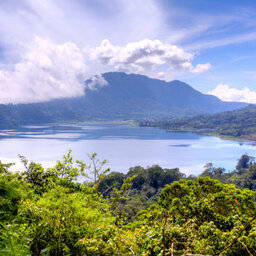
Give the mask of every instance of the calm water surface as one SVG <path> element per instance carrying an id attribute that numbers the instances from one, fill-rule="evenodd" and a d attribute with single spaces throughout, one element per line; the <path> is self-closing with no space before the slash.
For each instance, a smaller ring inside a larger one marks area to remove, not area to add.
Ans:
<path id="1" fill-rule="evenodd" d="M 109 161 L 108 166 L 114 171 L 127 172 L 130 167 L 138 165 L 145 167 L 157 164 L 166 168 L 171 168 L 178 167 L 187 174 L 198 174 L 202 171 L 205 164 L 211 162 L 217 167 L 223 167 L 229 170 L 234 170 L 237 160 L 242 154 L 247 153 L 252 156 L 256 157 L 256 147 L 252 143 L 223 140 L 213 136 L 204 136 L 187 132 L 169 132 L 161 129 L 133 127 L 125 124 L 101 123 L 84 123 L 77 125 L 68 124 L 64 125 L 34 126 L 26 126 L 17 130 L 8 130 L 0 131 L 0 159 L 4 162 L 15 162 L 17 170 L 22 167 L 18 159 L 18 154 L 23 155 L 30 160 L 42 163 L 45 166 L 50 167 L 65 154 L 71 149 L 76 160 L 81 160 L 88 162 L 88 155 L 97 152 L 100 160 L 106 159 Z"/>

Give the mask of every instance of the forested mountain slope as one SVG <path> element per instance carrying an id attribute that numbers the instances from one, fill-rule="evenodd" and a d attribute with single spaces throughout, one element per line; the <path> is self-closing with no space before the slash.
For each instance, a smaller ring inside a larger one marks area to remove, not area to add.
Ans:
<path id="1" fill-rule="evenodd" d="M 189 130 L 196 130 L 205 132 L 210 133 L 215 133 L 222 136 L 230 136 L 235 137 L 241 139 L 256 140 L 256 105 L 251 105 L 244 108 L 238 110 L 222 112 L 222 113 L 200 115 L 192 117 L 182 118 L 173 120 L 153 121 L 141 122 L 140 125 L 145 125 L 156 126 L 168 129 Z"/>
<path id="2" fill-rule="evenodd" d="M 102 75 L 108 84 L 95 90 L 86 90 L 84 96 L 78 97 L 53 100 L 49 102 L 28 104 L 6 105 L 0 105 L 0 128 L 10 128 L 18 125 L 31 124 L 36 124 L 50 122 L 73 121 L 102 120 L 122 120 L 148 118 L 165 118 L 181 116 L 189 116 L 202 113 L 213 113 L 241 108 L 247 104 L 242 103 L 224 102 L 213 96 L 200 93 L 187 84 L 177 80 L 170 82 L 149 78 L 145 76 L 132 74 L 128 74 L 117 72 L 111 72 Z M 92 80 L 88 80 L 84 83 L 90 83 Z"/>

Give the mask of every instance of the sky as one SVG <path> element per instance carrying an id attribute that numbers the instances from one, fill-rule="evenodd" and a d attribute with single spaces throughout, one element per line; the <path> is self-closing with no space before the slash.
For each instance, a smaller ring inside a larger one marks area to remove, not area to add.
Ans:
<path id="1" fill-rule="evenodd" d="M 47 0 L 9 0 L 0 2 L 0 103 L 18 103 L 41 102 L 57 98 L 82 96 L 86 90 L 93 90 L 108 84 L 101 75 L 105 72 L 116 71 L 141 74 L 168 81 L 177 79 L 185 82 L 201 92 L 214 95 L 225 101 L 234 101 L 256 103 L 256 2 L 249 0 L 215 0 L 209 1 L 199 0 Z M 85 85 L 84 81 L 92 77 L 91 83 Z"/>

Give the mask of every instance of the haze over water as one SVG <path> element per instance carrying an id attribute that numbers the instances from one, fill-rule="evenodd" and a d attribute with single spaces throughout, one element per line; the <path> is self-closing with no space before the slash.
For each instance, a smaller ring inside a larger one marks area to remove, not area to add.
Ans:
<path id="1" fill-rule="evenodd" d="M 247 153 L 252 156 L 255 156 L 256 148 L 252 143 L 223 140 L 213 136 L 204 136 L 188 132 L 171 132 L 156 128 L 133 127 L 126 124 L 106 123 L 84 123 L 76 125 L 71 124 L 61 125 L 37 126 L 27 126 L 17 130 L 9 130 L 1 131 L 0 136 L 0 159 L 4 162 L 16 162 L 15 170 L 21 168 L 21 164 L 18 158 L 18 153 L 31 160 L 41 163 L 47 167 L 54 166 L 56 160 L 60 160 L 63 154 L 66 154 L 70 148 L 75 160 L 82 160 L 88 163 L 88 154 L 97 153 L 100 160 L 106 159 L 109 163 L 105 166 L 114 171 L 127 172 L 129 168 L 138 165 L 145 167 L 157 164 L 165 168 L 173 168 L 177 167 L 187 174 L 192 174 L 197 175 L 203 171 L 203 166 L 207 163 L 212 162 L 215 167 L 223 167 L 228 170 L 232 170 L 236 167 L 237 160 L 241 155 Z"/>

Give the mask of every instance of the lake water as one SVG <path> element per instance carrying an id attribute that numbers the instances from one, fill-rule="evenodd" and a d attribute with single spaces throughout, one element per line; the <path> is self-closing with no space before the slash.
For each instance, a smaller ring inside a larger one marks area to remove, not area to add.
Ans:
<path id="1" fill-rule="evenodd" d="M 107 159 L 109 163 L 105 167 L 110 167 L 112 171 L 128 172 L 129 168 L 138 165 L 145 167 L 157 164 L 165 168 L 173 168 L 178 167 L 187 174 L 192 174 L 196 175 L 202 172 L 203 166 L 207 163 L 212 162 L 215 167 L 223 167 L 229 170 L 234 170 L 237 160 L 242 154 L 247 153 L 252 156 L 256 157 L 256 147 L 252 143 L 223 140 L 213 136 L 204 136 L 187 132 L 171 132 L 156 128 L 133 127 L 126 124 L 102 123 L 84 123 L 76 125 L 71 124 L 61 125 L 37 126 L 26 126 L 17 130 L 4 130 L 0 131 L 0 159 L 4 162 L 16 162 L 15 170 L 21 168 L 21 164 L 18 157 L 18 154 L 24 155 L 27 159 L 42 163 L 44 166 L 49 167 L 53 166 L 56 160 L 60 160 L 63 154 L 66 154 L 70 148 L 75 160 L 82 160 L 88 163 L 88 155 L 97 152 L 99 160 Z"/>

